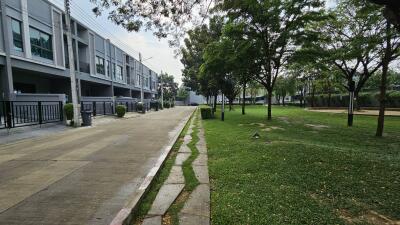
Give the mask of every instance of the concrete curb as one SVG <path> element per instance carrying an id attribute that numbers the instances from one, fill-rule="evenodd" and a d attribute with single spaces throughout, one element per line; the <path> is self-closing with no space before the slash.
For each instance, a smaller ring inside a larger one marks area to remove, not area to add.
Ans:
<path id="1" fill-rule="evenodd" d="M 193 110 L 191 114 L 185 118 L 176 126 L 174 130 L 169 133 L 171 137 L 169 142 L 161 149 L 162 154 L 161 154 L 153 168 L 149 172 L 138 188 L 131 197 L 125 205 L 117 214 L 111 222 L 110 225 L 120 225 L 129 224 L 132 219 L 132 213 L 136 208 L 144 196 L 144 195 L 148 190 L 154 178 L 157 174 L 164 163 L 164 162 L 172 148 L 175 143 L 176 142 L 185 126 L 188 122 L 191 117 L 196 110 Z"/>

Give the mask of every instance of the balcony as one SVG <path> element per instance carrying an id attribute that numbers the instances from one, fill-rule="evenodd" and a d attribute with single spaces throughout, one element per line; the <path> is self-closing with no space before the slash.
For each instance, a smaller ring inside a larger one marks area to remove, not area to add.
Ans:
<path id="1" fill-rule="evenodd" d="M 85 62 L 80 61 L 79 64 L 79 71 L 81 72 L 90 74 L 90 64 Z"/>

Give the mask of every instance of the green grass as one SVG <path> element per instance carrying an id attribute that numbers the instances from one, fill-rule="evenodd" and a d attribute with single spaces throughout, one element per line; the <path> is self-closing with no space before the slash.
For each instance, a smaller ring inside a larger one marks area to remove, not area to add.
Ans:
<path id="1" fill-rule="evenodd" d="M 376 126 L 376 117 L 368 116 L 355 116 L 354 127 L 348 128 L 346 115 L 311 112 L 292 107 L 273 107 L 273 121 L 266 121 L 266 108 L 261 105 L 246 108 L 247 115 L 242 116 L 238 106 L 235 111 L 225 113 L 225 123 L 217 119 L 203 121 L 205 127 L 209 158 L 209 168 L 211 183 L 211 212 L 213 224 L 345 224 L 351 222 L 358 224 L 367 224 L 369 218 L 374 217 L 372 212 L 400 221 L 400 118 L 387 117 L 385 124 L 385 135 L 382 139 L 374 137 Z M 306 124 L 325 125 L 329 127 L 318 130 L 305 126 Z M 263 129 L 271 126 L 282 128 L 264 132 Z M 250 138 L 254 132 L 259 132 L 261 139 Z M 252 123 L 266 123 L 265 127 L 250 124 Z"/>
<path id="2" fill-rule="evenodd" d="M 198 136 L 199 129 L 198 131 L 198 119 L 200 116 L 198 111 L 196 111 L 193 126 L 193 131 L 191 134 L 192 139 L 188 145 L 192 152 L 190 157 L 184 162 L 182 166 L 183 174 L 185 178 L 185 185 L 184 189 L 180 195 L 177 199 L 171 206 L 168 210 L 167 214 L 170 218 L 171 225 L 179 225 L 179 213 L 183 207 L 190 194 L 199 184 L 199 182 L 196 177 L 192 166 L 192 162 L 196 159 L 199 154 L 198 148 L 197 150 L 196 145 L 199 139 Z"/>
<path id="3" fill-rule="evenodd" d="M 168 177 L 172 167 L 174 164 L 179 149 L 183 142 L 183 138 L 188 130 L 189 123 L 187 123 L 181 133 L 177 140 L 173 146 L 168 156 L 163 165 L 160 169 L 159 173 L 155 176 L 151 184 L 150 189 L 146 193 L 144 197 L 141 201 L 137 209 L 133 215 L 132 224 L 140 224 L 140 220 L 141 222 L 147 214 L 150 209 L 152 204 L 158 193 L 158 192 Z"/>

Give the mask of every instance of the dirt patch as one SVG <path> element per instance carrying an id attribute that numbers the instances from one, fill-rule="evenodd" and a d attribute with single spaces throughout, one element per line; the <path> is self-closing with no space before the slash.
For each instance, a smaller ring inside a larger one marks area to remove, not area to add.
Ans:
<path id="1" fill-rule="evenodd" d="M 312 128 L 316 130 L 323 130 L 321 129 L 329 128 L 329 126 L 320 124 L 305 124 L 306 127 L 308 127 Z"/>
<path id="2" fill-rule="evenodd" d="M 260 127 L 264 127 L 267 125 L 263 123 L 250 123 L 250 125 L 254 125 L 252 126 L 256 125 Z"/>
<path id="3" fill-rule="evenodd" d="M 274 130 L 286 130 L 284 128 L 275 126 L 269 126 L 271 127 L 267 127 L 261 130 L 263 131 L 267 131 L 268 132 Z"/>
<path id="4" fill-rule="evenodd" d="M 367 211 L 366 213 L 362 215 L 357 217 L 353 217 L 347 210 L 341 209 L 339 211 L 338 209 L 339 215 L 339 217 L 347 222 L 348 224 L 365 223 L 365 222 L 369 224 L 376 225 L 400 225 L 400 221 L 398 220 L 394 220 L 384 215 L 378 213 L 378 212 L 371 210 Z"/>
<path id="5" fill-rule="evenodd" d="M 278 119 L 287 124 L 290 124 L 289 118 L 287 117 L 277 117 Z"/>

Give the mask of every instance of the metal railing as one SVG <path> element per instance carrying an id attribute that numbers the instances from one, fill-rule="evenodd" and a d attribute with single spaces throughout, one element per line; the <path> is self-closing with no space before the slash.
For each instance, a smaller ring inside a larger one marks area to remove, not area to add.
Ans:
<path id="1" fill-rule="evenodd" d="M 63 121 L 63 102 L 59 101 L 0 101 L 0 129 L 8 128 L 12 128 L 25 126 L 38 125 L 49 123 L 53 123 Z"/>
<path id="2" fill-rule="evenodd" d="M 116 100 L 116 105 L 122 105 L 126 106 L 126 111 L 129 112 L 136 112 L 136 107 L 138 100 L 136 99 L 130 99 L 128 100 Z"/>

